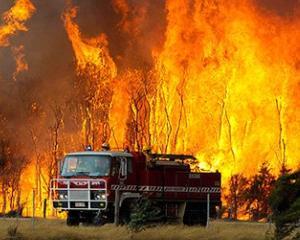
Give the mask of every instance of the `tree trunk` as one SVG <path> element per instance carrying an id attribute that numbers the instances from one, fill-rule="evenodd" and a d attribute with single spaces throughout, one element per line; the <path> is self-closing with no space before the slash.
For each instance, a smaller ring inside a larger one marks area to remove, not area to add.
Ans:
<path id="1" fill-rule="evenodd" d="M 5 214 L 6 210 L 7 201 L 7 197 L 6 193 L 5 186 L 6 185 L 2 184 L 2 196 L 3 200 L 2 211 L 1 210 L 2 214 Z"/>

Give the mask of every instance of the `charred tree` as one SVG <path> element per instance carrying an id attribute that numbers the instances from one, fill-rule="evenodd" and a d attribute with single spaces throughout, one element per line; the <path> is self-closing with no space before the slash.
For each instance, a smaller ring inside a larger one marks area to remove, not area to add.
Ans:
<path id="1" fill-rule="evenodd" d="M 246 209 L 251 219 L 255 221 L 265 218 L 267 218 L 271 211 L 269 204 L 269 198 L 273 189 L 275 181 L 275 176 L 271 174 L 271 170 L 265 161 L 261 166 L 257 174 L 252 177 L 249 182 L 249 186 L 245 190 Z"/>
<path id="2" fill-rule="evenodd" d="M 227 195 L 225 195 L 226 203 L 227 201 L 228 218 L 236 220 L 238 217 L 239 213 L 243 214 L 242 209 L 245 203 L 245 199 L 244 195 L 248 185 L 248 179 L 242 175 L 240 174 L 236 174 L 231 176 L 229 183 L 229 191 Z"/>
<path id="3" fill-rule="evenodd" d="M 153 80 L 152 73 L 145 69 L 143 70 L 136 70 L 135 74 L 129 76 L 125 76 L 125 78 L 129 78 L 129 84 L 128 93 L 131 98 L 129 106 L 129 115 L 127 121 L 126 137 L 126 141 L 132 149 L 136 149 L 141 151 L 146 146 L 151 146 L 150 123 L 150 114 L 151 109 L 150 100 L 153 94 Z"/>
<path id="4" fill-rule="evenodd" d="M 53 118 L 53 120 L 52 124 L 49 128 L 49 145 L 50 159 L 47 165 L 47 178 L 48 176 L 47 185 L 47 198 L 49 198 L 49 193 L 50 181 L 52 178 L 56 178 L 58 175 L 58 162 L 62 154 L 61 143 L 61 137 L 63 125 L 63 120 L 64 114 L 63 116 L 64 109 L 56 103 L 51 106 L 51 110 Z"/>

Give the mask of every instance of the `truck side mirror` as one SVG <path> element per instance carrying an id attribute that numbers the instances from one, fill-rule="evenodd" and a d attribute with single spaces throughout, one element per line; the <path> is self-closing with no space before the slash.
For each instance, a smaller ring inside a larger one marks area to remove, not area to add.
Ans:
<path id="1" fill-rule="evenodd" d="M 121 180 L 125 180 L 127 177 L 127 169 L 128 171 L 127 166 L 127 158 L 123 157 L 125 158 L 120 158 L 120 178 Z"/>
<path id="2" fill-rule="evenodd" d="M 62 172 L 63 168 L 64 160 L 59 160 L 58 163 L 58 173 L 60 174 Z"/>

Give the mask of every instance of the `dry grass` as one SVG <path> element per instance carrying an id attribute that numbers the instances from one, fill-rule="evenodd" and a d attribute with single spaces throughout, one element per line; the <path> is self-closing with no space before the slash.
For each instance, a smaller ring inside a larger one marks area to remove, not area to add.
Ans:
<path id="1" fill-rule="evenodd" d="M 75 227 L 67 227 L 64 221 L 58 220 L 45 220 L 41 219 L 37 220 L 33 227 L 31 219 L 18 219 L 0 219 L 0 240 L 4 239 L 35 240 L 103 240 L 147 240 L 160 240 L 164 239 L 169 240 L 197 240 L 266 240 L 265 235 L 269 228 L 268 224 L 260 223 L 232 222 L 225 222 L 221 221 L 213 222 L 208 229 L 198 226 L 190 227 L 179 225 L 163 225 L 151 228 L 136 234 L 133 234 L 128 231 L 126 227 L 115 227 L 112 225 L 107 225 L 100 227 L 87 227 L 83 226 Z M 8 229 L 12 229 L 17 225 L 18 237 L 9 237 Z"/>

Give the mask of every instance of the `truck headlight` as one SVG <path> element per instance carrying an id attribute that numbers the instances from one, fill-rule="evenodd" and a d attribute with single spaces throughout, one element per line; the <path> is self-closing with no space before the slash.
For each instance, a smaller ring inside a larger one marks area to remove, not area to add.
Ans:
<path id="1" fill-rule="evenodd" d="M 105 200 L 106 198 L 106 197 L 105 193 L 98 193 L 98 195 L 97 193 L 95 197 L 96 199 L 97 200 Z"/>
<path id="2" fill-rule="evenodd" d="M 64 200 L 68 199 L 68 195 L 66 194 L 59 194 L 59 198 L 60 200 Z"/>
<path id="3" fill-rule="evenodd" d="M 106 198 L 106 194 L 103 192 L 94 192 L 93 195 L 92 199 L 93 198 L 95 200 L 105 200 Z"/>
<path id="4" fill-rule="evenodd" d="M 100 195 L 100 199 L 103 200 L 107 199 L 106 198 L 106 194 L 105 193 L 101 193 Z"/>
<path id="5" fill-rule="evenodd" d="M 68 198 L 68 196 L 67 191 L 61 190 L 57 192 L 57 198 L 60 200 L 67 200 Z"/>

